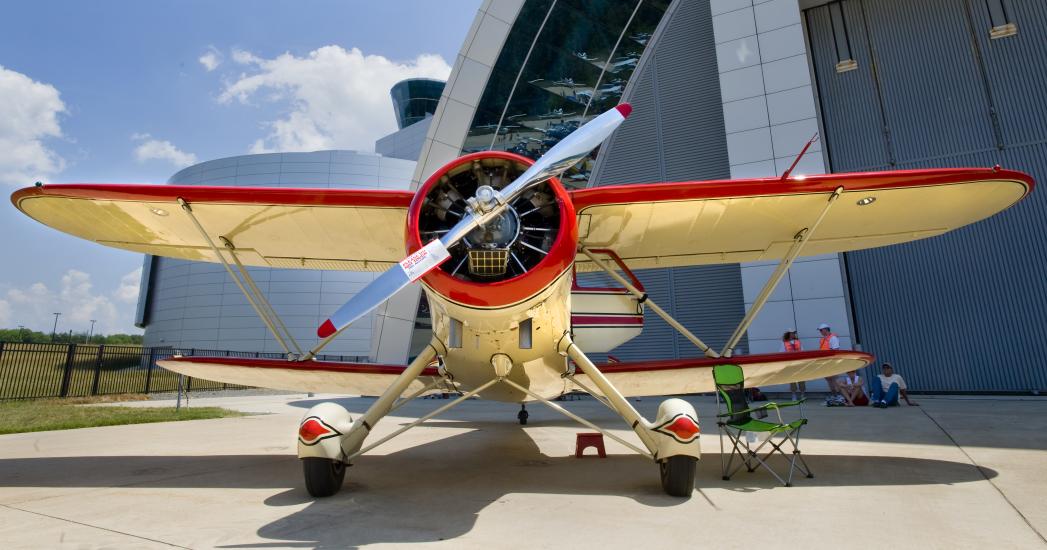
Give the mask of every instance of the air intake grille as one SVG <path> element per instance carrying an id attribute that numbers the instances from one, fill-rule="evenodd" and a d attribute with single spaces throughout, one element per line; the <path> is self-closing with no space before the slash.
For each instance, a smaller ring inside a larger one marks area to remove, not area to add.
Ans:
<path id="1" fill-rule="evenodd" d="M 468 251 L 469 265 L 469 272 L 473 275 L 487 277 L 494 277 L 503 275 L 506 273 L 509 256 L 509 249 L 471 249 Z"/>

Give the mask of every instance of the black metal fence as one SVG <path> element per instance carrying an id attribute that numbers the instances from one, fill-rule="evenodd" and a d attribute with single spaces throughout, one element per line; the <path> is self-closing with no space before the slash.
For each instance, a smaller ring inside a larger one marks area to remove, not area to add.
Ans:
<path id="1" fill-rule="evenodd" d="M 155 348 L 135 346 L 73 344 L 46 344 L 11 342 L 0 342 L 0 400 L 63 397 L 75 397 L 113 394 L 171 392 L 177 391 L 180 375 L 157 366 L 156 362 L 176 354 L 187 356 L 216 356 L 282 359 L 284 355 L 279 353 L 241 352 L 222 350 Z M 189 391 L 235 389 L 246 388 L 241 386 L 185 377 L 183 381 L 183 389 Z M 367 361 L 361 357 L 323 355 L 316 359 L 332 361 Z"/>

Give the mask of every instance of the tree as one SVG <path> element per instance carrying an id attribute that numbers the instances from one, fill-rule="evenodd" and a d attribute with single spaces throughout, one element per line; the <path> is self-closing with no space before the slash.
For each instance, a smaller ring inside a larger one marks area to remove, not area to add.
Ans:
<path id="1" fill-rule="evenodd" d="M 50 343 L 51 339 L 50 333 L 45 333 L 22 328 L 15 328 L 11 329 L 0 329 L 0 342 Z M 143 335 L 118 333 L 107 335 L 96 334 L 91 336 L 89 344 L 94 345 L 104 344 L 117 345 L 140 346 L 143 342 Z M 54 343 L 72 343 L 83 344 L 87 338 L 87 332 L 73 333 L 56 333 Z"/>

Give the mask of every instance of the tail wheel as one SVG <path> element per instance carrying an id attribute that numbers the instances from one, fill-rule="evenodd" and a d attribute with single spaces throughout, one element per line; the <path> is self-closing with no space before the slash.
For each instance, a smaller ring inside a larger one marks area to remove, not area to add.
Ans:
<path id="1" fill-rule="evenodd" d="M 679 455 L 670 457 L 659 463 L 663 490 L 671 496 L 684 497 L 690 497 L 694 489 L 697 458 Z"/>
<path id="2" fill-rule="evenodd" d="M 345 475 L 346 465 L 342 461 L 313 457 L 302 458 L 304 476 L 307 490 L 312 497 L 327 497 L 336 494 L 342 487 Z"/>

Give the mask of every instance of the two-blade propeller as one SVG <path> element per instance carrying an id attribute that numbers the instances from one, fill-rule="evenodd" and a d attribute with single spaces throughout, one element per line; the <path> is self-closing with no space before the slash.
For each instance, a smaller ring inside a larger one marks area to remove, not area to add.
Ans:
<path id="1" fill-rule="evenodd" d="M 474 229 L 497 217 L 516 198 L 529 189 L 553 177 L 558 176 L 585 157 L 608 138 L 631 112 L 631 105 L 622 103 L 598 116 L 573 132 L 554 146 L 510 184 L 498 191 L 488 186 L 481 186 L 474 197 L 468 199 L 467 215 L 439 239 L 432 241 L 385 272 L 341 307 L 318 328 L 317 335 L 322 338 L 333 336 L 390 298 L 397 292 L 438 266 L 449 257 L 448 249 L 456 244 Z"/>

